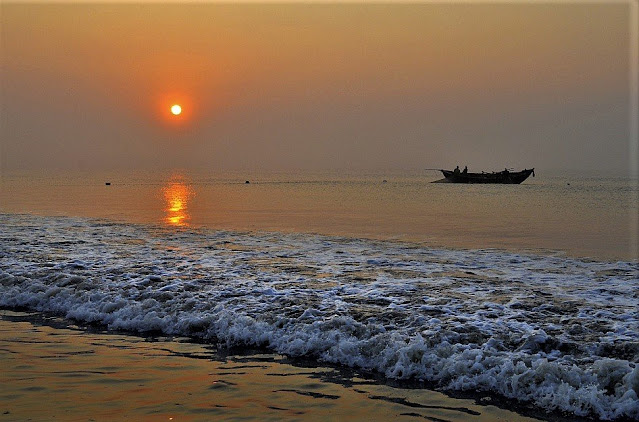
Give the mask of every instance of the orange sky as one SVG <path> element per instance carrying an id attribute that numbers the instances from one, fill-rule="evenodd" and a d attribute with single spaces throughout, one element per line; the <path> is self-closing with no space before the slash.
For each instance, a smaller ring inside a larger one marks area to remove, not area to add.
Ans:
<path id="1" fill-rule="evenodd" d="M 163 167 L 270 168 L 417 168 L 464 163 L 500 168 L 508 166 L 611 169 L 627 166 L 628 137 L 629 11 L 628 4 L 496 4 L 338 5 L 208 4 L 154 5 L 139 4 L 37 5 L 2 4 L 2 170 L 49 166 L 61 168 Z M 170 119 L 169 106 L 180 102 L 185 110 L 180 119 Z"/>

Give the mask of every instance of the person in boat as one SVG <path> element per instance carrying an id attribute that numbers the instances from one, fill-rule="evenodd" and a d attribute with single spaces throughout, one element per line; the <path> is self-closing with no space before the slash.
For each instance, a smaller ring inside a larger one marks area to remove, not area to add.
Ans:
<path id="1" fill-rule="evenodd" d="M 455 170 L 454 168 L 454 173 L 455 175 L 459 175 L 460 173 L 460 171 L 459 166 L 456 166 Z"/>
<path id="2" fill-rule="evenodd" d="M 462 174 L 466 174 L 468 173 L 467 166 L 465 166 L 462 172 Z"/>

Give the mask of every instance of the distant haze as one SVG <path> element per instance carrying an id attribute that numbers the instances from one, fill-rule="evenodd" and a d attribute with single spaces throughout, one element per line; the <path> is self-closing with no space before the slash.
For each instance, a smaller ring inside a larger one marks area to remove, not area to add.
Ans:
<path id="1" fill-rule="evenodd" d="M 83 5 L 2 3 L 1 10 L 1 94 L 0 163 L 3 171 L 38 169 L 161 169 L 173 167 L 216 170 L 235 169 L 365 169 L 369 170 L 438 168 L 468 165 L 471 170 L 497 170 L 503 167 L 607 171 L 626 175 L 630 170 L 630 3 L 592 4 L 284 4 L 87 4 Z M 172 103 L 179 103 L 184 110 L 178 121 L 168 113 Z"/>

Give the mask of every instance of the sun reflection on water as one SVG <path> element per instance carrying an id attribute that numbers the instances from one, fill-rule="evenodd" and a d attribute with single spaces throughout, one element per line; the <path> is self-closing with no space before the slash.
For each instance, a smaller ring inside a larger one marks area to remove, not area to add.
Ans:
<path id="1" fill-rule="evenodd" d="M 195 193 L 182 176 L 174 176 L 162 189 L 165 201 L 165 223 L 172 226 L 189 226 L 190 215 L 188 211 L 188 203 Z"/>

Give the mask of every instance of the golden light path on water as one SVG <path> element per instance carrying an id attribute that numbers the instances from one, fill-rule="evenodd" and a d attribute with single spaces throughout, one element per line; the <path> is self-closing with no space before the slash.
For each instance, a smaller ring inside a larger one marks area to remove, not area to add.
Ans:
<path id="1" fill-rule="evenodd" d="M 189 226 L 190 216 L 188 210 L 188 204 L 194 193 L 191 187 L 186 182 L 182 175 L 177 175 L 172 177 L 166 185 L 162 189 L 165 201 L 165 216 L 164 220 L 168 225 L 175 226 Z"/>

